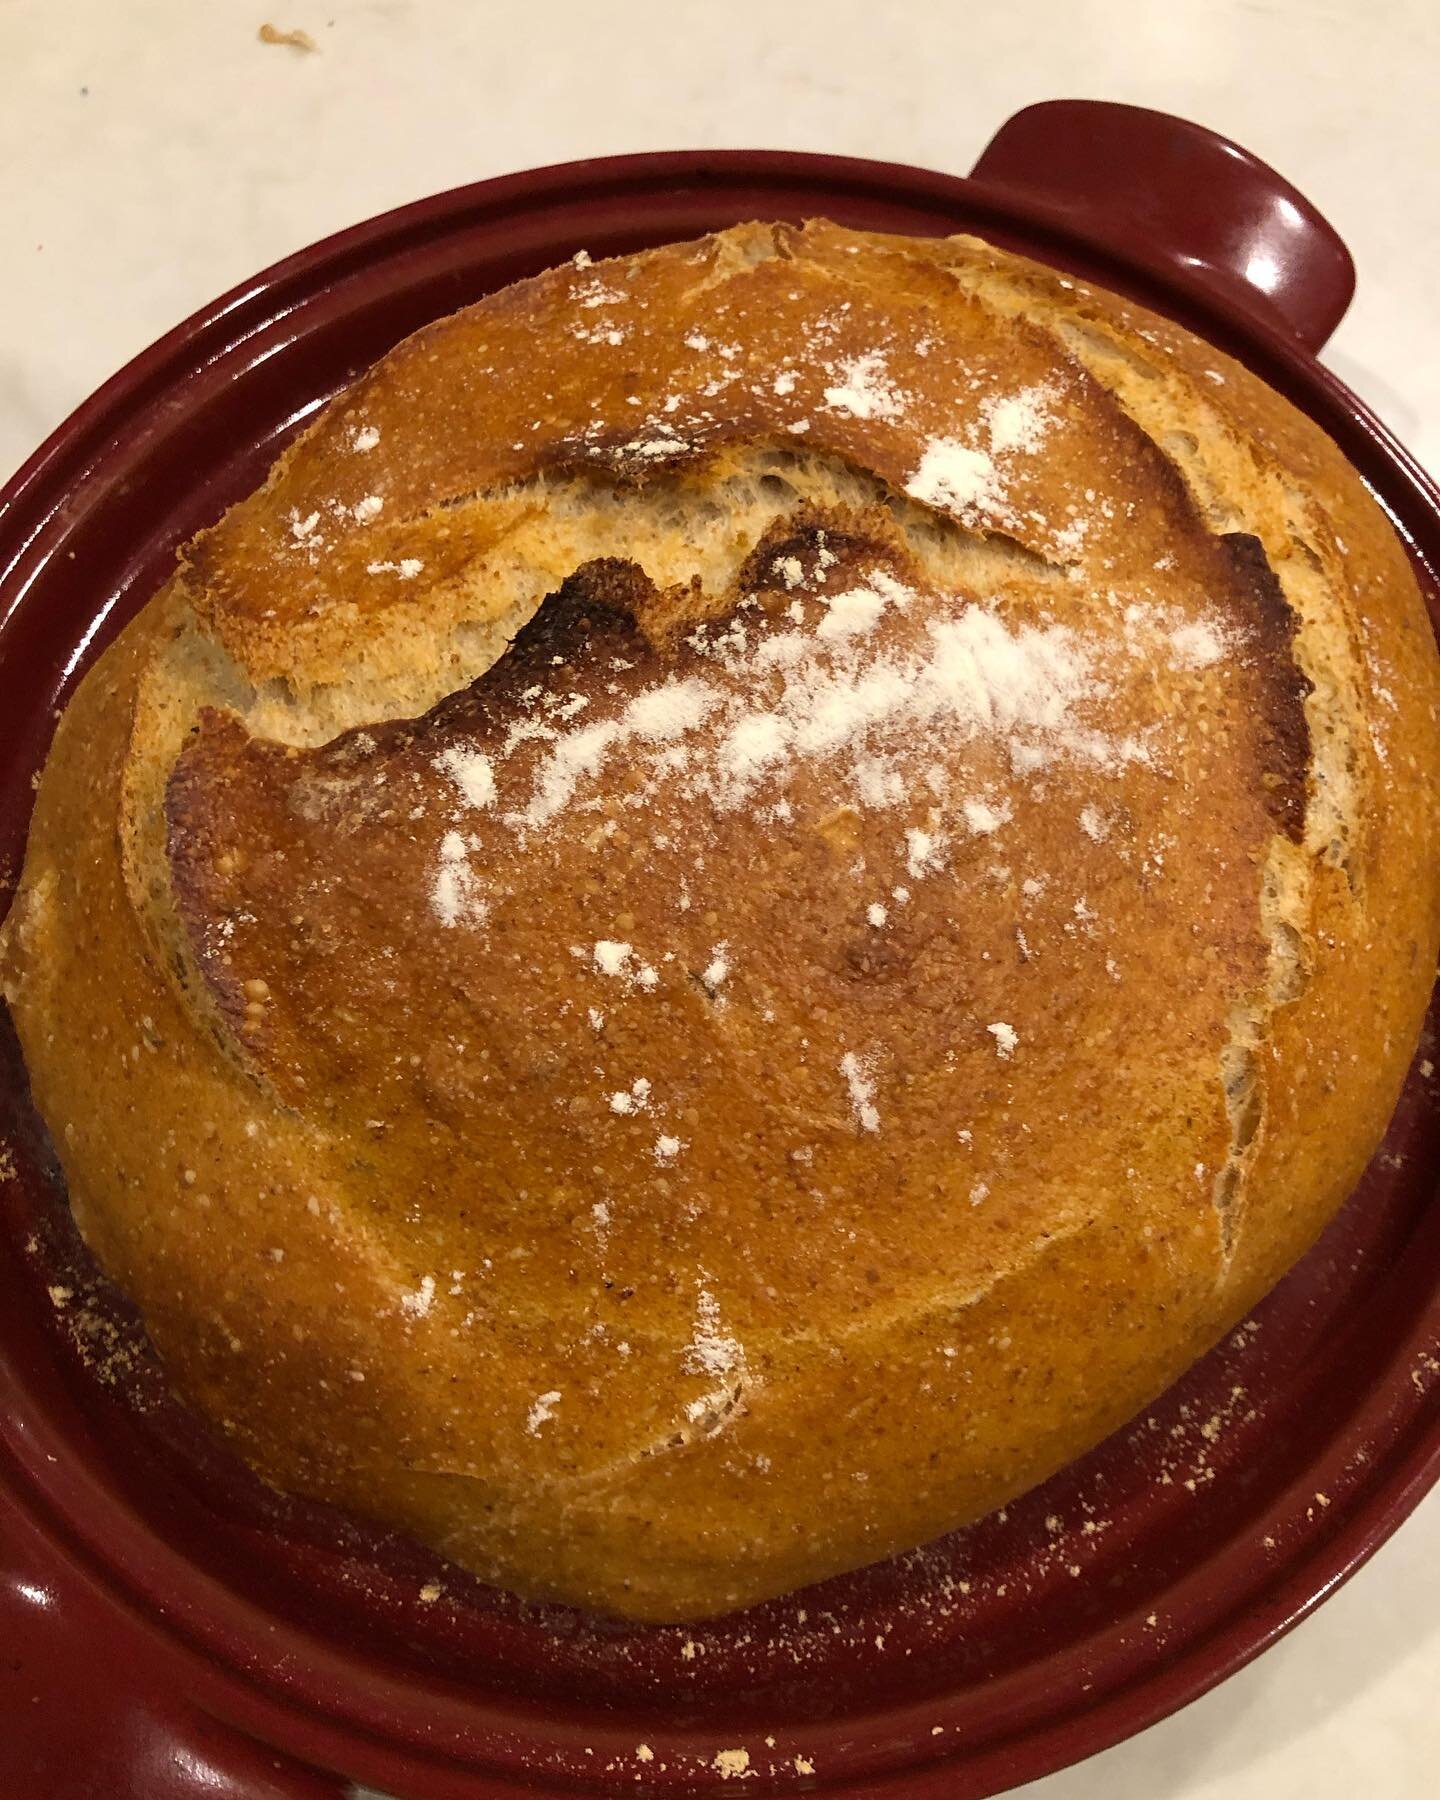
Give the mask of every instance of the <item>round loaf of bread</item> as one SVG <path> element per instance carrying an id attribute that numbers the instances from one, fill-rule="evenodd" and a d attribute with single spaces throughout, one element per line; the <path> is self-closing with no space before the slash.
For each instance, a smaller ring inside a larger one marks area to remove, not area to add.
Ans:
<path id="1" fill-rule="evenodd" d="M 6 989 L 81 1228 L 105 1269 L 135 1298 L 178 1387 L 270 1481 L 394 1524 L 506 1588 L 648 1620 L 714 1615 L 913 1546 L 1027 1489 L 1127 1420 L 1229 1328 L 1320 1233 L 1379 1142 L 1416 1040 L 1440 939 L 1436 647 L 1407 558 L 1356 474 L 1318 429 L 1236 364 L 1169 323 L 976 241 L 870 238 L 825 224 L 762 225 L 593 266 L 585 255 L 413 336 L 324 411 L 256 493 L 190 546 L 174 579 L 91 670 L 59 725 L 3 950 Z"/>

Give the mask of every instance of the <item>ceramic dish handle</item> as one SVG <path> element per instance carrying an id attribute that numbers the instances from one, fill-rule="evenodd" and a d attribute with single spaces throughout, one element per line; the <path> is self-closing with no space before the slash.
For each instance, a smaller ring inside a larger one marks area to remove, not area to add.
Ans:
<path id="1" fill-rule="evenodd" d="M 984 184 L 1043 204 L 1104 244 L 1167 261 L 1180 281 L 1203 288 L 1318 352 L 1338 324 L 1354 292 L 1354 264 L 1340 236 L 1307 199 L 1260 159 L 1206 128 L 1160 111 L 1101 101 L 1059 100 L 1028 106 L 1002 125 L 971 171 Z"/>

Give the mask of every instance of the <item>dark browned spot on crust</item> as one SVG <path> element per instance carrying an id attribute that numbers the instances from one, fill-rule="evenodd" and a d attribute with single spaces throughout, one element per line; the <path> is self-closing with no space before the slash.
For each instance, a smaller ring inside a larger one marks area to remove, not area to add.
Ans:
<path id="1" fill-rule="evenodd" d="M 646 640 L 642 624 L 660 593 L 638 563 L 620 558 L 599 558 L 583 564 L 568 577 L 558 591 L 546 598 L 518 633 L 504 655 L 463 693 L 467 700 L 486 688 L 505 689 L 515 673 L 545 670 L 545 680 L 554 681 L 552 671 L 568 663 L 582 648 L 610 647 L 636 649 Z"/>
<path id="2" fill-rule="evenodd" d="M 1257 675 L 1261 676 L 1263 701 L 1257 736 L 1257 757 L 1266 803 L 1278 831 L 1294 842 L 1301 842 L 1304 830 L 1311 745 L 1304 705 L 1313 686 L 1297 665 L 1294 652 L 1297 620 L 1257 537 L 1235 532 L 1218 539 L 1227 554 L 1253 641 Z"/>

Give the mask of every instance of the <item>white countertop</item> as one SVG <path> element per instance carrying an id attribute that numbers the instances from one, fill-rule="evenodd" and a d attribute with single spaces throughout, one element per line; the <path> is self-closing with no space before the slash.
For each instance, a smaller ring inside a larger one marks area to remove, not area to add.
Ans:
<path id="1" fill-rule="evenodd" d="M 455 0 L 283 0 L 147 0 L 0 0 L 0 242 L 0 479 L 120 363 L 218 292 L 320 235 L 417 196 L 489 175 L 598 153 L 683 146 L 767 145 L 868 155 L 964 173 L 999 122 L 1028 101 L 1065 95 L 1120 99 L 1187 114 L 1229 135 L 1287 174 L 1341 230 L 1359 265 L 1358 297 L 1324 357 L 1432 469 L 1440 469 L 1440 348 L 1433 311 L 1440 286 L 1440 7 L 1428 0 L 1005 0 L 990 6 L 847 0 L 491 5 Z M 1440 1752 L 1440 1498 L 1433 1498 L 1359 1577 L 1280 1647 L 1184 1713 L 1089 1763 L 1023 1790 L 1035 1800 L 1344 1800 L 1418 1800 L 1434 1791 Z M 258 24 L 309 30 L 318 54 L 259 44 Z"/>

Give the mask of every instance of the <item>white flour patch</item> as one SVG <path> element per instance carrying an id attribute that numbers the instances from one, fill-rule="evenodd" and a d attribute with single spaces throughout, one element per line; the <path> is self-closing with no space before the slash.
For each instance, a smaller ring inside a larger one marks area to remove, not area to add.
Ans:
<path id="1" fill-rule="evenodd" d="M 710 1290 L 702 1287 L 697 1296 L 696 1318 L 691 1342 L 683 1354 L 682 1366 L 689 1371 L 714 1376 L 724 1376 L 742 1369 L 745 1362 L 744 1349 L 737 1339 L 724 1330 L 718 1301 Z"/>
<path id="2" fill-rule="evenodd" d="M 1133 602 L 1125 608 L 1123 616 L 1128 644 L 1133 654 L 1149 656 L 1158 649 L 1167 655 L 1172 666 L 1186 672 L 1197 672 L 1213 666 L 1235 649 L 1235 633 L 1212 613 L 1188 618 L 1174 608 L 1144 605 Z"/>
<path id="3" fill-rule="evenodd" d="M 873 351 L 837 364 L 838 383 L 823 390 L 826 407 L 866 420 L 877 418 L 894 419 L 901 414 L 904 398 L 890 379 L 884 357 L 879 351 Z"/>
<path id="4" fill-rule="evenodd" d="M 702 973 L 701 979 L 704 985 L 712 994 L 722 986 L 728 978 L 730 973 L 727 943 L 723 941 L 713 947 L 710 963 Z"/>
<path id="5" fill-rule="evenodd" d="M 1218 629 L 1210 622 L 1203 620 L 1193 620 L 1177 627 L 1170 634 L 1170 643 L 1176 665 L 1184 669 L 1197 670 L 1209 667 L 1221 660 L 1226 650 L 1225 640 Z"/>
<path id="6" fill-rule="evenodd" d="M 623 974 L 633 953 L 631 945 L 627 942 L 611 940 L 599 940 L 595 944 L 592 951 L 594 966 L 603 974 L 613 977 Z"/>
<path id="7" fill-rule="evenodd" d="M 885 597 L 873 586 L 853 589 L 834 596 L 829 600 L 826 613 L 817 627 L 816 635 L 823 639 L 846 638 L 867 634 L 874 627 L 885 607 Z"/>
<path id="8" fill-rule="evenodd" d="M 477 809 L 487 808 L 495 802 L 496 790 L 493 767 L 489 758 L 480 751 L 452 745 L 434 759 L 434 766 L 452 779 L 468 806 Z"/>
<path id="9" fill-rule="evenodd" d="M 969 830 L 976 835 L 992 835 L 1012 819 L 1013 813 L 1009 803 L 1004 801 L 995 804 L 976 798 L 966 798 L 961 807 Z"/>
<path id="10" fill-rule="evenodd" d="M 1003 503 L 1003 485 L 997 460 L 1038 449 L 1050 427 L 1049 390 L 1041 384 L 987 401 L 981 410 L 989 448 L 951 437 L 936 437 L 926 444 L 917 467 L 905 485 L 906 493 L 926 504 L 968 518 L 981 511 L 998 511 Z"/>
<path id="11" fill-rule="evenodd" d="M 903 878 L 932 873 L 949 860 L 942 820 L 955 807 L 954 829 L 985 837 L 1009 822 L 1013 801 L 950 793 L 953 752 L 976 739 L 992 742 L 1017 778 L 1029 779 L 1060 759 L 1114 774 L 1130 763 L 1149 763 L 1163 716 L 1125 737 L 1098 728 L 1090 708 L 1113 694 L 1152 640 L 1175 668 L 1203 665 L 1224 639 L 1154 608 L 1083 630 L 1057 623 L 1013 624 L 992 607 L 943 593 L 919 597 L 885 570 L 873 569 L 835 595 L 768 613 L 756 609 L 696 628 L 684 641 L 695 653 L 685 674 L 649 680 L 613 707 L 574 686 L 578 673 L 569 665 L 559 694 L 538 684 L 521 697 L 525 709 L 496 747 L 454 746 L 440 763 L 466 800 L 526 838 L 569 815 L 607 810 L 601 837 L 617 829 L 616 811 L 705 801 L 721 816 L 746 807 L 767 823 L 799 821 L 789 791 L 801 769 L 821 768 L 848 804 L 872 811 L 901 808 L 922 819 L 905 837 Z M 480 900 L 461 846 L 442 856 L 443 880 L 434 898 L 437 914 L 452 924 Z M 599 972 L 648 989 L 661 983 L 620 940 L 601 939 L 593 954 Z M 808 574 L 797 556 L 772 563 L 777 582 L 801 584 Z M 835 556 L 819 541 L 809 579 L 815 583 Z"/>
<path id="12" fill-rule="evenodd" d="M 542 1426 L 550 1420 L 556 1407 L 562 1398 L 562 1392 L 558 1390 L 551 1390 L 539 1396 L 528 1411 L 526 1422 L 526 1431 L 533 1436 L 538 1435 Z"/>
<path id="13" fill-rule="evenodd" d="M 697 1294 L 696 1316 L 690 1344 L 682 1355 L 681 1366 L 685 1372 L 705 1376 L 711 1384 L 706 1392 L 689 1401 L 684 1408 L 686 1420 L 708 1435 L 724 1427 L 746 1386 L 752 1384 L 742 1343 L 724 1328 L 718 1301 L 709 1289 L 702 1287 Z"/>
<path id="14" fill-rule="evenodd" d="M 1021 452 L 1032 452 L 1039 448 L 1048 433 L 1052 420 L 1050 408 L 1051 389 L 1043 384 L 1036 384 L 988 401 L 982 411 L 989 433 L 989 449 L 992 457 Z"/>
<path id="15" fill-rule="evenodd" d="M 839 1071 L 846 1084 L 854 1118 L 863 1131 L 873 1133 L 879 1130 L 880 1116 L 874 1102 L 876 1088 L 868 1062 L 853 1052 L 847 1050 L 840 1060 Z"/>
<path id="16" fill-rule="evenodd" d="M 927 443 L 918 466 L 905 484 L 905 493 L 925 504 L 963 516 L 971 515 L 983 508 L 994 508 L 1000 503 L 1000 485 L 995 464 L 987 453 L 952 438 L 935 438 Z"/>
<path id="17" fill-rule="evenodd" d="M 910 828 L 905 833 L 905 846 L 907 870 L 912 878 L 917 879 L 942 867 L 945 849 L 945 841 L 920 828 Z"/>
<path id="18" fill-rule="evenodd" d="M 447 832 L 441 842 L 438 862 L 431 884 L 430 899 L 432 912 L 442 925 L 448 927 L 481 924 L 487 915 L 488 907 L 482 895 L 478 879 L 469 864 L 466 840 L 457 832 Z"/>
<path id="19" fill-rule="evenodd" d="M 399 1297 L 400 1308 L 410 1317 L 421 1318 L 427 1316 L 432 1307 L 436 1290 L 436 1284 L 433 1276 L 427 1275 L 422 1277 L 417 1289 L 402 1292 Z"/>
<path id="20" fill-rule="evenodd" d="M 613 1092 L 608 1099 L 611 1112 L 622 1115 L 631 1115 L 648 1109 L 652 1083 L 646 1078 L 640 1077 L 633 1082 L 630 1089 Z"/>

